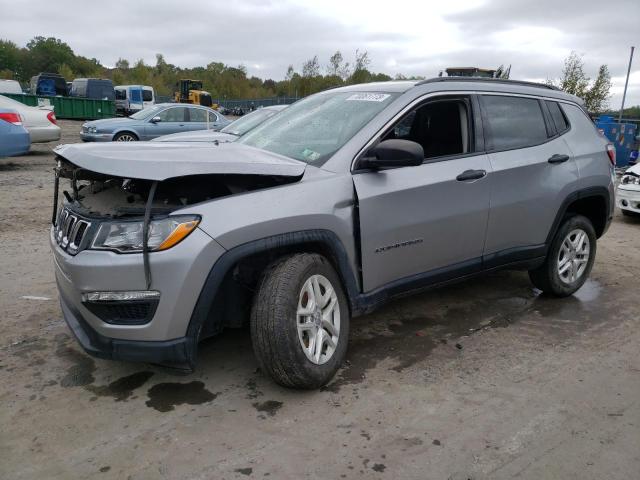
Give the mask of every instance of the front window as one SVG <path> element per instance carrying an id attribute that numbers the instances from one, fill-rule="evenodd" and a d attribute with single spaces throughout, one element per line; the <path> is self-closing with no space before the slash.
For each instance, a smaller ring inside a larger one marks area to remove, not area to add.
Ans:
<path id="1" fill-rule="evenodd" d="M 269 109 L 259 109 L 233 122 L 221 130 L 221 132 L 231 134 L 236 136 L 240 136 L 248 132 L 265 121 L 268 118 L 274 115 L 278 111 Z"/>
<path id="2" fill-rule="evenodd" d="M 165 107 L 159 106 L 153 106 L 155 107 L 146 108 L 128 117 L 137 120 L 142 120 L 153 117 Z"/>
<path id="3" fill-rule="evenodd" d="M 240 138 L 237 142 L 286 156 L 308 163 L 319 165 L 326 161 L 376 115 L 392 102 L 398 94 L 392 93 L 366 92 L 340 92 L 336 91 L 314 95 L 293 104 L 278 115 L 274 116 Z"/>

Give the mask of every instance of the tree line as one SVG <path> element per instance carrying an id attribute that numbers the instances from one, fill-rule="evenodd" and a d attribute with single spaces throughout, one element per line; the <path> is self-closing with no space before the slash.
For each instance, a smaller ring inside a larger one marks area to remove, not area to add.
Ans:
<path id="1" fill-rule="evenodd" d="M 336 51 L 323 66 L 317 55 L 304 62 L 299 70 L 290 64 L 283 80 L 264 79 L 248 75 L 245 65 L 232 66 L 219 62 L 212 62 L 205 66 L 183 68 L 166 62 L 162 54 L 157 54 L 155 65 L 147 65 L 141 58 L 132 64 L 126 59 L 120 58 L 112 69 L 103 66 L 98 59 L 77 55 L 68 44 L 57 38 L 36 36 L 22 48 L 8 40 L 0 40 L 0 78 L 16 79 L 26 86 L 32 76 L 42 72 L 60 73 L 67 81 L 84 77 L 109 78 L 116 84 L 141 84 L 153 86 L 159 96 L 173 95 L 178 80 L 185 78 L 202 80 L 205 90 L 209 91 L 214 99 L 240 99 L 265 98 L 277 96 L 302 97 L 329 88 L 345 85 L 396 79 L 424 79 L 418 76 L 408 77 L 399 74 L 393 77 L 383 73 L 375 73 L 370 70 L 371 59 L 367 51 L 356 50 L 352 59 L 347 59 L 340 51 Z M 561 78 L 547 81 L 563 90 L 583 98 L 589 111 L 599 113 L 607 110 L 610 94 L 611 80 L 607 65 L 600 65 L 597 76 L 593 81 L 585 75 L 583 58 L 574 52 L 565 60 Z M 510 71 L 501 66 L 498 76 L 508 78 Z"/>
<path id="2" fill-rule="evenodd" d="M 167 62 L 162 54 L 157 54 L 155 65 L 148 65 L 141 59 L 132 63 L 121 57 L 112 69 L 105 67 L 95 58 L 87 58 L 76 54 L 68 44 L 59 39 L 38 36 L 29 41 L 23 48 L 8 40 L 0 40 L 0 78 L 16 79 L 26 86 L 32 76 L 42 72 L 60 73 L 68 82 L 76 78 L 90 77 L 111 79 L 116 84 L 141 84 L 153 86 L 158 95 L 172 95 L 179 79 L 187 78 L 203 80 L 204 88 L 215 98 L 260 98 L 278 96 L 302 97 L 328 88 L 350 84 L 391 80 L 391 76 L 370 71 L 370 58 L 368 52 L 357 50 L 352 61 L 347 61 L 340 51 L 336 51 L 323 67 L 317 55 L 304 62 L 299 72 L 292 64 L 288 67 L 284 80 L 262 79 L 255 76 L 249 76 L 244 65 L 232 66 L 219 62 L 212 62 L 205 66 L 182 68 Z M 395 78 L 401 79 L 408 78 L 398 74 Z"/>

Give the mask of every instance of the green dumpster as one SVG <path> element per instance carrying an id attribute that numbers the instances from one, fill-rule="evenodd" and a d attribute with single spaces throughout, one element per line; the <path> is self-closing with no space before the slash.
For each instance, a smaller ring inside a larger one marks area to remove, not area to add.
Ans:
<path id="1" fill-rule="evenodd" d="M 68 119 L 91 120 L 105 118 L 111 118 L 116 116 L 115 105 L 114 101 L 104 100 L 98 100 L 76 97 L 42 97 L 33 95 L 19 94 L 3 94 L 3 95 L 30 106 L 44 105 L 53 107 L 57 118 L 62 119 Z"/>

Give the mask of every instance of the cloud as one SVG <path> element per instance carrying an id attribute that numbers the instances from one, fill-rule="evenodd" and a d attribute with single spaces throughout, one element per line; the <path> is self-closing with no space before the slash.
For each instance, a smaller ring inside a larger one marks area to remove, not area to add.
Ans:
<path id="1" fill-rule="evenodd" d="M 352 61 L 356 49 L 367 50 L 372 60 L 371 69 L 391 74 L 434 76 L 448 66 L 496 67 L 501 64 L 512 65 L 512 77 L 524 79 L 556 78 L 560 75 L 564 58 L 573 50 L 583 54 L 588 74 L 594 77 L 600 64 L 607 64 L 614 79 L 612 107 L 619 102 L 630 46 L 637 38 L 637 21 L 640 16 L 640 0 L 618 0 L 615 5 L 597 0 L 541 0 L 534 2 L 522 0 L 449 0 L 445 2 L 422 2 L 399 0 L 383 5 L 363 0 L 309 0 L 304 2 L 291 0 L 208 1 L 193 5 L 146 1 L 77 2 L 58 0 L 55 10 L 50 8 L 50 1 L 31 0 L 29 9 L 5 8 L 0 19 L 0 36 L 23 45 L 36 35 L 53 36 L 63 39 L 79 54 L 96 58 L 106 65 L 113 65 L 120 56 L 133 62 L 140 58 L 153 65 L 156 53 L 162 53 L 166 61 L 179 66 L 190 67 L 218 61 L 231 65 L 245 64 L 249 72 L 264 78 L 282 79 L 290 63 L 299 71 L 303 62 L 317 54 L 323 66 L 336 50 L 341 50 L 346 61 Z M 637 59 L 628 95 L 628 104 L 640 104 L 640 58 Z M 46 11 L 47 15 L 34 15 L 33 11 Z"/>

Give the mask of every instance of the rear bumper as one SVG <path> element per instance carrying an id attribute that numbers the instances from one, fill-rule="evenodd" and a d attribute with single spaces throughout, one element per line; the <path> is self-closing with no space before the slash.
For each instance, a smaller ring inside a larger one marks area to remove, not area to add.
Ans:
<path id="1" fill-rule="evenodd" d="M 64 295 L 63 290 L 59 288 L 61 309 L 65 320 L 78 342 L 89 355 L 105 359 L 152 363 L 188 370 L 192 370 L 194 366 L 195 354 L 194 341 L 185 337 L 164 341 L 135 341 L 110 338 L 102 335 L 92 328 L 82 315 Z"/>
<path id="2" fill-rule="evenodd" d="M 49 142 L 54 141 L 58 141 L 61 137 L 61 129 L 56 125 L 52 124 L 48 126 L 38 127 L 28 127 L 32 143 Z"/>

